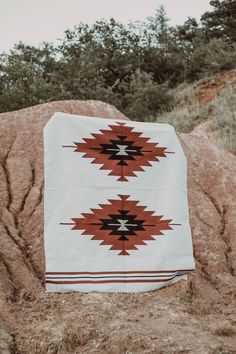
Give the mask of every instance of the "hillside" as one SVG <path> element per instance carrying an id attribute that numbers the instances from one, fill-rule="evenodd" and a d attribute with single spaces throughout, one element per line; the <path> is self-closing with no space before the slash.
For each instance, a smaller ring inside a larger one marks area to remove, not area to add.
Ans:
<path id="1" fill-rule="evenodd" d="M 172 124 L 180 132 L 188 133 L 194 130 L 206 134 L 210 140 L 227 149 L 235 153 L 236 151 L 236 70 L 231 70 L 199 81 L 192 84 L 183 83 L 171 91 L 175 98 L 175 104 L 170 112 L 158 115 L 156 119 L 159 122 L 166 122 Z"/>
<path id="2" fill-rule="evenodd" d="M 188 180 L 190 215 L 196 264 L 196 271 L 192 272 L 187 282 L 181 282 L 162 290 L 139 294 L 98 294 L 94 293 L 52 294 L 44 294 L 43 209 L 43 127 L 53 113 L 59 111 L 83 115 L 127 119 L 124 115 L 108 104 L 97 101 L 74 101 L 70 100 L 47 103 L 13 112 L 0 114 L 0 193 L 0 266 L 1 270 L 0 285 L 0 353 L 114 353 L 235 353 L 236 338 L 234 310 L 236 302 L 235 292 L 236 246 L 236 188 L 235 184 L 236 160 L 234 155 L 218 146 L 208 138 L 208 134 L 196 128 L 189 133 L 180 133 L 179 137 L 188 161 Z"/>

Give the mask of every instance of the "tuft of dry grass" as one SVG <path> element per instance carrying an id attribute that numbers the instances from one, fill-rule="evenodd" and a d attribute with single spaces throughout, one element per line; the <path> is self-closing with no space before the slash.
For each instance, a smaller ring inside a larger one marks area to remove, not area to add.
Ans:
<path id="1" fill-rule="evenodd" d="M 195 88 L 197 84 L 198 83 L 192 84 L 185 82 L 183 82 L 183 83 L 176 87 L 171 90 L 171 94 L 173 95 L 175 103 L 175 105 L 179 106 L 184 105 L 192 105 L 196 100 L 196 95 Z"/>
<path id="2" fill-rule="evenodd" d="M 72 353 L 77 352 L 76 349 L 86 346 L 89 342 L 98 337 L 98 333 L 94 329 L 84 326 L 79 326 L 79 324 L 73 324 L 72 322 L 70 326 L 68 323 L 61 327 L 57 326 L 54 328 L 45 328 L 41 334 L 43 339 L 38 338 L 37 342 L 31 344 L 33 351 L 39 353 L 57 354 Z"/>
<path id="3" fill-rule="evenodd" d="M 203 114 L 201 113 L 202 109 L 200 105 L 196 103 L 196 104 L 186 107 L 181 108 L 177 107 L 174 107 L 171 112 L 167 112 L 157 117 L 157 122 L 162 123 L 166 123 L 170 124 L 174 126 L 177 132 L 179 132 L 188 133 L 192 131 L 196 125 L 202 121 L 203 121 Z"/>
<path id="4" fill-rule="evenodd" d="M 214 311 L 214 310 L 210 304 L 202 302 L 192 302 L 194 303 L 187 304 L 186 308 L 186 312 L 191 315 L 201 316 L 205 316 L 213 313 Z"/>
<path id="5" fill-rule="evenodd" d="M 223 322 L 216 324 L 212 329 L 213 334 L 220 336 L 232 336 L 236 334 L 236 332 L 235 327 L 232 326 L 229 321 L 223 321 Z"/>

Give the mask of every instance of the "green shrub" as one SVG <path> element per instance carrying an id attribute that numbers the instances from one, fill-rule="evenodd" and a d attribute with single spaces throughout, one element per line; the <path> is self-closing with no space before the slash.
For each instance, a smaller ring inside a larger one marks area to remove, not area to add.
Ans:
<path id="1" fill-rule="evenodd" d="M 227 43 L 224 39 L 214 39 L 209 42 L 200 42 L 195 44 L 195 48 L 192 53 L 189 57 L 186 63 L 186 79 L 190 81 L 198 80 L 204 76 L 211 75 L 226 69 L 229 70 L 235 68 L 236 64 L 236 45 Z"/>
<path id="2" fill-rule="evenodd" d="M 148 120 L 152 120 L 155 115 L 159 112 L 170 109 L 173 102 L 173 97 L 168 89 L 167 85 L 161 85 L 154 82 L 152 75 L 138 70 L 131 77 L 131 81 L 128 92 L 125 96 L 126 103 L 126 107 L 125 112 L 130 118 L 137 119 Z"/>

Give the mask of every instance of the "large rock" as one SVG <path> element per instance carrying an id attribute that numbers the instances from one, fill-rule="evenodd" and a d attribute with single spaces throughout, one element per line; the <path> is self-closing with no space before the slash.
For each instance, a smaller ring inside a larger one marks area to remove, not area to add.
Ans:
<path id="1" fill-rule="evenodd" d="M 0 353 L 3 354 L 9 354 L 14 353 L 15 348 L 16 349 L 14 344 L 14 340 L 13 336 L 12 336 L 1 322 L 0 323 Z"/>
<path id="2" fill-rule="evenodd" d="M 193 315 L 216 316 L 220 314 L 229 321 L 229 327 L 233 322 L 231 308 L 235 301 L 236 237 L 236 188 L 235 184 L 236 168 L 235 156 L 217 147 L 197 130 L 189 134 L 181 134 L 180 138 L 188 161 L 188 180 L 190 211 L 190 216 L 197 270 L 189 276 L 188 282 L 182 282 L 165 289 L 145 294 L 126 295 L 92 294 L 44 294 L 43 284 L 44 274 L 43 230 L 43 127 L 55 111 L 91 116 L 126 119 L 124 115 L 108 104 L 96 101 L 62 101 L 54 102 L 0 115 L 0 275 L 0 316 L 9 330 L 14 332 L 15 344 L 19 353 L 41 353 L 74 352 L 83 346 L 83 352 L 106 352 L 119 353 L 146 350 L 150 352 L 171 352 L 169 343 L 179 352 L 189 350 L 206 353 L 218 353 L 216 348 L 222 346 L 228 350 L 234 346 L 233 336 L 226 344 L 213 338 L 209 344 L 209 336 L 213 336 L 211 329 L 207 327 L 210 334 L 206 333 Z M 183 323 L 195 325 L 196 331 L 191 331 L 189 342 L 178 332 L 177 315 Z M 197 332 L 206 339 L 202 345 L 195 341 Z M 169 339 L 164 343 L 157 340 L 164 335 Z M 157 329 L 154 335 L 150 329 L 150 325 Z M 4 338 L 13 338 L 4 332 Z M 178 333 L 172 338 L 170 331 Z M 125 330 L 128 321 L 129 329 Z M 137 312 L 137 304 L 141 305 Z M 111 330 L 111 336 L 106 332 Z"/>

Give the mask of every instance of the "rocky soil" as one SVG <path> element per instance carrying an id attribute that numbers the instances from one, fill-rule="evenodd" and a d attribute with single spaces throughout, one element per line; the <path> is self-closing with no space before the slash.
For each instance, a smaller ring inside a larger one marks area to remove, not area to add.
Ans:
<path id="1" fill-rule="evenodd" d="M 203 129 L 195 129 L 192 133 L 179 136 L 188 161 L 188 180 L 190 215 L 196 264 L 196 270 L 190 274 L 188 280 L 157 291 L 138 294 L 104 294 L 98 293 L 44 294 L 43 212 L 43 127 L 54 112 L 59 111 L 90 116 L 127 119 L 111 105 L 96 101 L 60 101 L 36 106 L 13 112 L 0 114 L 0 353 L 38 354 L 53 353 L 194 353 L 229 354 L 236 353 L 236 284 L 235 280 L 236 258 L 236 157 L 217 146 L 209 140 Z"/>
<path id="2" fill-rule="evenodd" d="M 196 88 L 196 97 L 198 102 L 202 104 L 207 103 L 211 101 L 226 87 L 231 83 L 235 82 L 236 78 L 236 70 L 231 70 L 233 71 L 227 71 L 223 74 L 213 77 L 215 78 L 203 80 Z"/>

